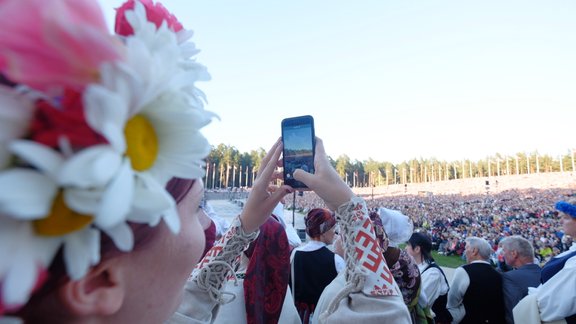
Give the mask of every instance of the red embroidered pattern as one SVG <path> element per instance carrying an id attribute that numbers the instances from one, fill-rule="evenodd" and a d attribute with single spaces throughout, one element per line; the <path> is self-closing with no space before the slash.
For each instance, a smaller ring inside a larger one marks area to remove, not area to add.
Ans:
<path id="1" fill-rule="evenodd" d="M 363 260 L 362 266 L 372 272 L 376 273 L 383 268 L 385 269 L 380 275 L 382 279 L 391 284 L 393 283 L 393 277 L 390 271 L 385 265 L 385 261 L 383 257 L 382 252 L 375 238 L 372 225 L 369 219 L 366 218 L 354 241 L 358 244 L 356 248 L 357 254 L 357 261 L 362 262 Z"/>
<path id="2" fill-rule="evenodd" d="M 357 231 L 353 243 L 355 247 L 356 257 L 357 262 L 368 272 L 376 275 L 367 274 L 365 286 L 363 292 L 376 296 L 390 296 L 399 294 L 394 278 L 383 256 L 382 250 L 376 238 L 373 225 L 368 216 L 367 210 L 363 201 L 361 202 L 355 202 L 350 210 L 351 214 L 351 221 L 355 231 Z"/>
<path id="3" fill-rule="evenodd" d="M 200 269 L 204 267 L 204 265 L 208 263 L 216 257 L 222 251 L 223 247 L 222 245 L 214 245 L 206 254 L 202 260 L 197 264 L 196 269 Z"/>

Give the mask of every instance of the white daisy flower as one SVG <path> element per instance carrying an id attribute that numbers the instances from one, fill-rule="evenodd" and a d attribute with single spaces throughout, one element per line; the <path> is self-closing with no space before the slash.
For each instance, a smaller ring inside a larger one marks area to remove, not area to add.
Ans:
<path id="1" fill-rule="evenodd" d="M 89 268 L 100 261 L 100 235 L 98 228 L 109 235 L 120 250 L 127 251 L 133 248 L 133 234 L 124 219 L 131 205 L 130 195 L 133 188 L 133 178 L 130 172 L 129 161 L 121 159 L 109 145 L 95 145 L 83 150 L 67 159 L 50 148 L 34 142 L 18 140 L 11 144 L 11 151 L 36 169 L 12 168 L 0 172 L 0 213 L 16 221 L 28 221 L 37 239 L 48 239 L 57 242 L 58 246 L 63 245 L 64 257 L 67 271 L 72 279 L 78 279 L 85 275 Z"/>
<path id="2" fill-rule="evenodd" d="M 72 280 L 81 279 L 100 259 L 100 231 L 106 234 L 120 251 L 131 251 L 135 242 L 128 221 L 156 225 L 163 220 L 172 232 L 179 233 L 180 225 L 176 203 L 164 187 L 172 177 L 194 179 L 204 176 L 204 160 L 211 148 L 200 131 L 215 115 L 204 110 L 205 96 L 194 83 L 211 79 L 206 69 L 192 58 L 199 52 L 190 40 L 193 32 L 184 30 L 174 33 L 165 22 L 158 28 L 147 20 L 145 7 L 136 0 L 134 10 L 125 12 L 135 34 L 124 38 L 125 52 L 121 59 L 100 64 L 99 82 L 81 88 L 86 123 L 107 140 L 107 144 L 96 144 L 74 152 L 63 136 L 58 150 L 34 142 L 20 139 L 27 134 L 36 98 L 59 102 L 49 94 L 34 92 L 24 96 L 16 89 L 0 86 L 0 260 L 11 260 L 0 264 L 0 301 L 7 306 L 20 305 L 26 302 L 40 277 L 61 249 L 67 272 Z"/>
<path id="3" fill-rule="evenodd" d="M 98 263 L 100 259 L 100 234 L 98 230 L 90 227 L 62 236 L 53 236 L 39 235 L 36 228 L 38 223 L 18 220 L 8 217 L 0 217 L 0 260 L 6 260 L 11 259 L 10 263 L 0 263 L 0 280 L 2 284 L 1 299 L 6 306 L 17 306 L 26 302 L 39 279 L 39 275 L 42 271 L 46 271 L 50 265 L 59 248 L 63 245 L 63 255 L 68 275 L 74 280 L 82 278 L 91 266 Z M 126 251 L 132 248 L 133 243 L 131 231 L 127 224 L 123 223 L 111 229 L 104 230 L 114 241 L 120 250 Z"/>
<path id="4" fill-rule="evenodd" d="M 101 82 L 87 86 L 84 95 L 85 118 L 90 126 L 105 137 L 117 153 L 127 157 L 131 162 L 131 166 L 136 179 L 131 212 L 127 220 L 156 224 L 162 216 L 174 233 L 179 231 L 179 221 L 175 201 L 163 188 L 172 177 L 199 178 L 204 174 L 204 159 L 210 151 L 210 146 L 200 131 L 215 115 L 204 110 L 201 92 L 193 86 L 195 81 L 209 79 L 206 70 L 198 64 L 184 64 L 184 54 L 192 53 L 189 49 L 182 49 L 178 43 L 176 34 L 163 25 L 159 28 L 147 21 L 143 6 L 136 1 L 135 11 L 126 12 L 135 31 L 134 36 L 126 37 L 126 61 L 104 64 L 100 70 Z"/>
<path id="5" fill-rule="evenodd" d="M 38 280 L 38 276 L 41 271 L 45 271 L 49 266 L 60 245 L 60 240 L 57 238 L 44 238 L 36 235 L 31 222 L 17 220 L 7 217 L 0 217 L 0 260 L 12 260 L 9 262 L 0 262 L 0 280 L 2 283 L 1 299 L 6 306 L 19 306 L 27 301 L 31 292 Z"/>

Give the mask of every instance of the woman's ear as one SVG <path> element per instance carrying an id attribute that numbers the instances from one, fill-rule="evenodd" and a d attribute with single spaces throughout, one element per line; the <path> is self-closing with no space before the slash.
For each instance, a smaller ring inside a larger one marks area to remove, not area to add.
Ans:
<path id="1" fill-rule="evenodd" d="M 64 304 L 74 314 L 82 316 L 91 315 L 99 315 L 106 316 L 114 314 L 121 308 L 125 294 L 125 287 L 123 279 L 123 273 L 122 263 L 117 259 L 112 259 L 103 262 L 90 270 L 83 278 L 75 281 L 69 281 L 60 288 L 59 293 Z"/>
<path id="2" fill-rule="evenodd" d="M 417 246 L 413 248 L 413 251 L 416 253 L 421 254 L 421 247 L 419 246 Z"/>

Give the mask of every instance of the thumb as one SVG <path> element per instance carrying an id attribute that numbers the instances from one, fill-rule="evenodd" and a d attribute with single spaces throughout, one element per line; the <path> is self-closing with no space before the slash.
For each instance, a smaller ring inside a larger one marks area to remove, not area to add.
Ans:
<path id="1" fill-rule="evenodd" d="M 308 187 L 311 188 L 310 184 L 313 182 L 314 175 L 301 169 L 296 169 L 293 174 L 295 180 L 299 181 L 303 183 Z"/>

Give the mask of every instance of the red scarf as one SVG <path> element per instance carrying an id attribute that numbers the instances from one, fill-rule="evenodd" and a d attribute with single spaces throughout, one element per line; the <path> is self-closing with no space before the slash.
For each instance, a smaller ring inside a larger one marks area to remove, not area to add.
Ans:
<path id="1" fill-rule="evenodd" d="M 247 324 L 261 324 L 278 323 L 282 309 L 289 280 L 290 262 L 290 248 L 285 230 L 281 224 L 273 217 L 270 217 L 265 224 L 260 227 L 260 233 L 258 237 L 250 246 L 246 253 L 250 260 L 244 281 L 245 304 L 247 320 Z"/>

